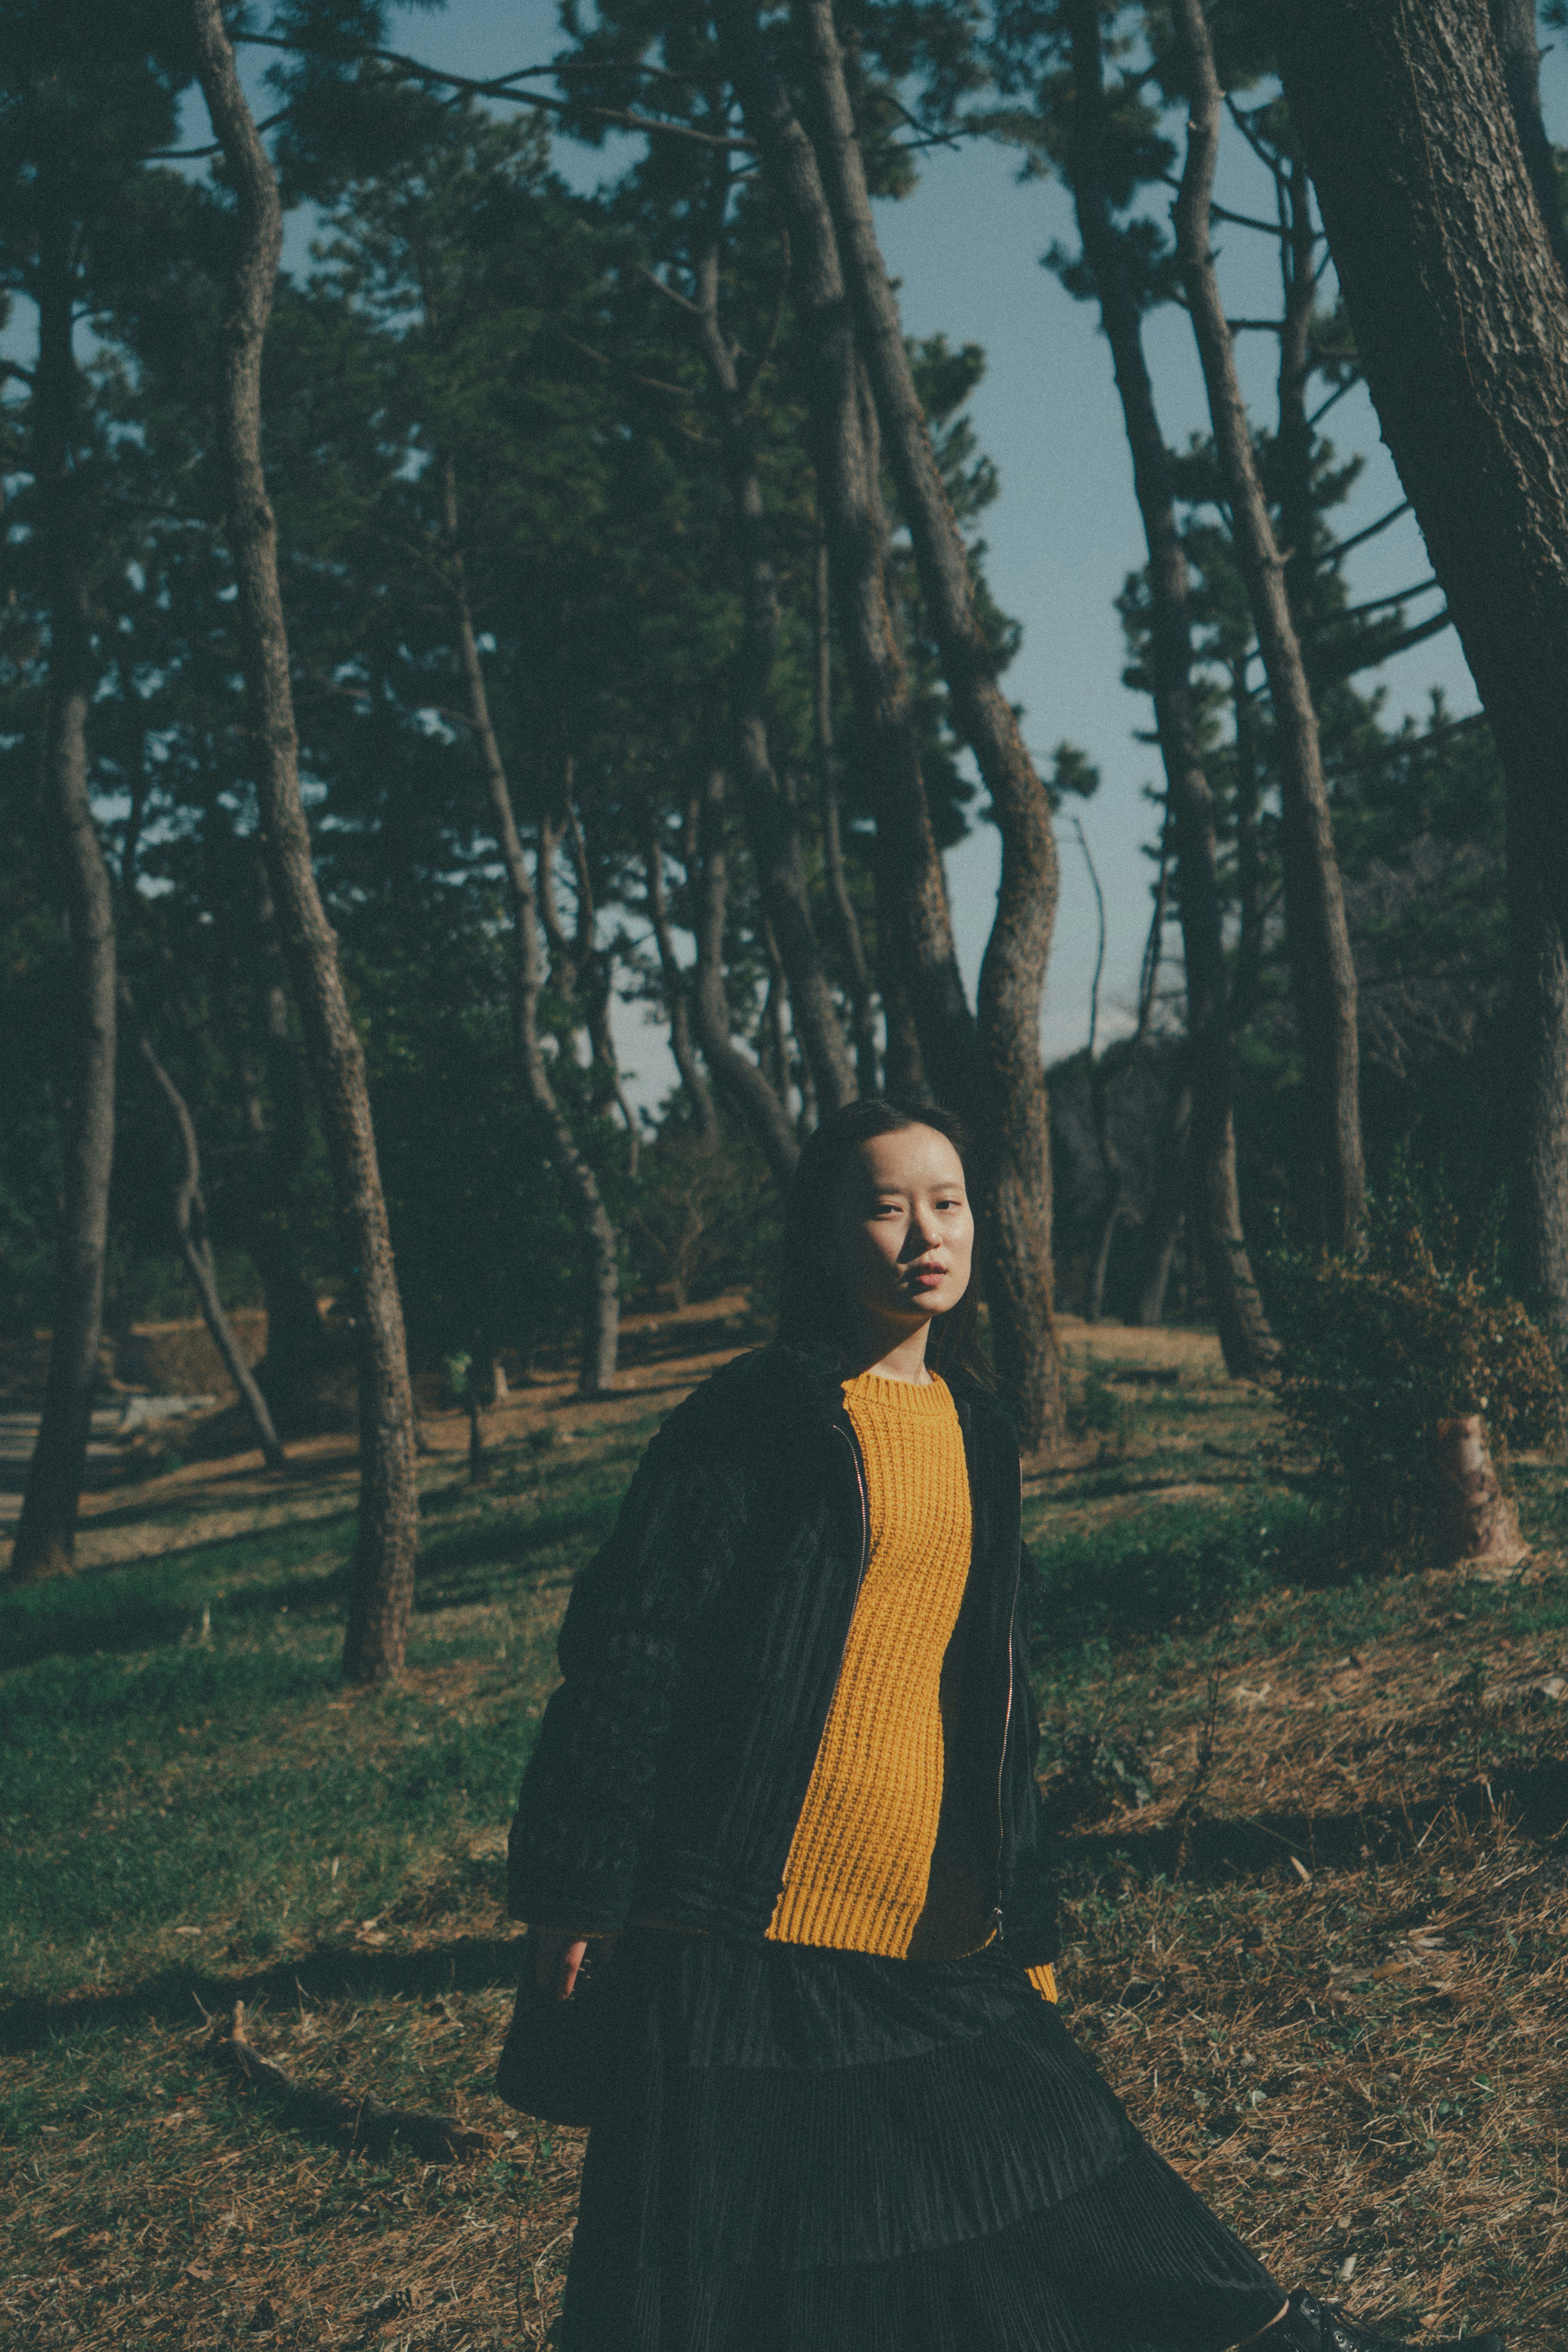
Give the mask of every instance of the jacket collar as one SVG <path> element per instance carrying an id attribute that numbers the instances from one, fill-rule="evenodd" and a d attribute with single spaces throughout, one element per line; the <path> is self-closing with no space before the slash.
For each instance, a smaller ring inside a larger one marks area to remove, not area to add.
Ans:
<path id="1" fill-rule="evenodd" d="M 802 1343 L 776 1341 L 760 1351 L 760 1357 L 787 1380 L 817 1418 L 828 1423 L 843 1416 L 842 1384 L 852 1375 L 849 1362 L 841 1350 L 827 1341 Z M 942 1370 L 962 1418 L 983 1422 L 1011 1431 L 1014 1419 L 1003 1399 L 968 1373 L 955 1368 Z"/>

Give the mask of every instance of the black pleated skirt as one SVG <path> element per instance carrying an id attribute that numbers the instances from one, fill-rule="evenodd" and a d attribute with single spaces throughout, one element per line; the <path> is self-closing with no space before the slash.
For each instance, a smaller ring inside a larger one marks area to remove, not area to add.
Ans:
<path id="1" fill-rule="evenodd" d="M 1263 2267 L 1143 2140 L 1094 2066 L 1021 1970 L 988 1955 L 924 1964 L 798 1946 L 641 1930 L 619 1939 L 603 1986 L 613 2095 L 590 2137 L 560 2336 L 566 2352 L 1220 2352 L 1269 2325 L 1285 2299 Z"/>

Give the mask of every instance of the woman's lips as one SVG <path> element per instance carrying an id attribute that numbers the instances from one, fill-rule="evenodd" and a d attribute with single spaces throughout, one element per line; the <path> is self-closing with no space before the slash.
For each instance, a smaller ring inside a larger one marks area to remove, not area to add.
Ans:
<path id="1" fill-rule="evenodd" d="M 912 1278 L 916 1287 L 926 1288 L 938 1286 L 946 1279 L 947 1269 L 914 1269 Z"/>

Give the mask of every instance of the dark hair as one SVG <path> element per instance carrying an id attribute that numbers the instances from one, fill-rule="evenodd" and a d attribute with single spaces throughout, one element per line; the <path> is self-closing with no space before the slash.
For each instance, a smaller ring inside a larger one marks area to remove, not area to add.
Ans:
<path id="1" fill-rule="evenodd" d="M 826 1343 L 841 1349 L 850 1335 L 844 1296 L 816 1257 L 845 1170 L 862 1143 L 875 1137 L 923 1125 L 944 1136 L 956 1150 L 968 1181 L 971 1158 L 967 1139 L 958 1119 L 937 1105 L 873 1096 L 859 1099 L 832 1113 L 804 1142 L 785 1196 L 778 1339 L 795 1344 Z M 988 1383 L 989 1376 L 979 1351 L 977 1329 L 979 1279 L 977 1252 L 968 1285 L 957 1306 L 932 1318 L 926 1357 L 933 1369 L 960 1370 Z"/>

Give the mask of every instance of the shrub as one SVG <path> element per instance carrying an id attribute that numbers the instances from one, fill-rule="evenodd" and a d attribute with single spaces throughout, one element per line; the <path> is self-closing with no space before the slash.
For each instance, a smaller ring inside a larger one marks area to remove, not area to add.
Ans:
<path id="1" fill-rule="evenodd" d="M 1453 1222 L 1440 1213 L 1425 1219 L 1407 1185 L 1398 1184 L 1389 1199 L 1375 1205 L 1361 1245 L 1340 1256 L 1277 1248 L 1270 1258 L 1273 1321 L 1281 1344 L 1280 1402 L 1318 1460 L 1321 1498 L 1352 1550 L 1383 1555 L 1427 1549 L 1440 1497 L 1433 1466 L 1437 1423 L 1445 1418 L 1479 1412 L 1484 1419 L 1500 1475 L 1506 1475 L 1507 1448 L 1545 1443 L 1562 1428 L 1564 1390 L 1548 1342 L 1516 1301 L 1460 1260 Z"/>

